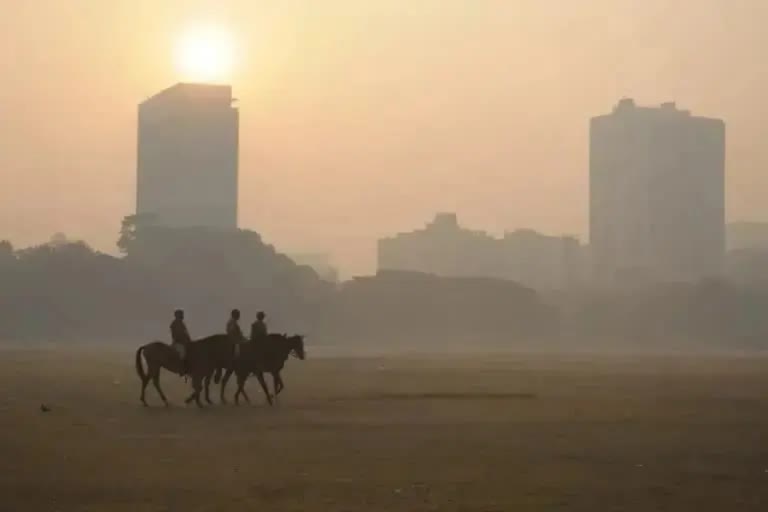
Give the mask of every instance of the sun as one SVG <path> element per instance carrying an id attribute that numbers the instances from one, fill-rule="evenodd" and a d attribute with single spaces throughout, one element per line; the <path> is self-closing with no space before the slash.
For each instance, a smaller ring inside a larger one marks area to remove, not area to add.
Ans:
<path id="1" fill-rule="evenodd" d="M 234 45 L 231 33 L 221 27 L 213 26 L 197 26 L 189 28 L 180 35 L 176 43 L 174 56 L 176 68 L 183 81 L 213 83 L 230 81 L 233 70 L 234 60 Z"/>

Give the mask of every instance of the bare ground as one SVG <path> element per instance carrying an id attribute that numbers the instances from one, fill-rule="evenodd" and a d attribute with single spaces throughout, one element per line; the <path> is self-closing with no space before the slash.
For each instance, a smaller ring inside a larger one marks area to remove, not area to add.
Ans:
<path id="1" fill-rule="evenodd" d="M 530 510 L 621 511 L 768 511 L 768 359 L 760 357 L 607 356 L 503 355 L 431 357 L 321 358 L 288 364 L 285 394 L 279 407 L 268 409 L 255 381 L 248 382 L 255 406 L 217 406 L 201 410 L 180 405 L 188 392 L 182 380 L 165 373 L 162 385 L 177 406 L 163 409 L 153 389 L 147 390 L 152 409 L 140 407 L 132 353 L 111 351 L 0 349 L 0 509 L 4 511 L 359 511 L 525 511 Z"/>

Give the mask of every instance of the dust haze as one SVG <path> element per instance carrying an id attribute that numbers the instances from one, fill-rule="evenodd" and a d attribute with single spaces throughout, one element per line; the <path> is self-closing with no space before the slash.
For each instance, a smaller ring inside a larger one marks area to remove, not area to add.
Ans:
<path id="1" fill-rule="evenodd" d="M 0 466 L 0 509 L 34 511 L 274 510 L 469 511 L 547 510 L 710 511 L 767 509 L 768 357 L 768 220 L 763 134 L 766 2 L 710 0 L 461 1 L 457 0 L 117 1 L 45 0 L 4 4 L 0 24 Z"/>

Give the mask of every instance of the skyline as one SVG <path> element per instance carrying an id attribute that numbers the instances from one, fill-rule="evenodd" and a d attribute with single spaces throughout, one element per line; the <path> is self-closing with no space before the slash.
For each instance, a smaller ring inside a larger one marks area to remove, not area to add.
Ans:
<path id="1" fill-rule="evenodd" d="M 756 63 L 767 37 L 760 33 L 760 12 L 768 14 L 768 7 L 752 0 L 726 6 L 714 1 L 681 1 L 663 10 L 661 0 L 649 1 L 641 13 L 628 2 L 587 1 L 576 8 L 563 2 L 558 12 L 528 1 L 510 5 L 492 0 L 470 8 L 458 1 L 440 2 L 440 19 L 434 15 L 437 2 L 426 0 L 415 7 L 399 1 L 366 3 L 334 0 L 319 8 L 307 2 L 290 2 L 278 7 L 259 2 L 224 2 L 225 9 L 212 8 L 212 2 L 117 2 L 108 7 L 84 0 L 62 4 L 52 1 L 10 6 L 3 27 L 0 67 L 6 80 L 0 91 L 0 169 L 0 236 L 20 245 L 44 242 L 56 231 L 87 240 L 96 248 L 114 253 L 121 218 L 134 210 L 136 104 L 177 81 L 171 61 L 172 39 L 189 20 L 209 17 L 233 30 L 245 51 L 232 81 L 242 116 L 240 225 L 259 232 L 283 252 L 328 252 L 345 275 L 370 272 L 375 266 L 375 243 L 381 236 L 408 230 L 440 211 L 455 211 L 469 224 L 497 233 L 526 226 L 549 234 L 574 234 L 587 241 L 588 118 L 605 111 L 622 96 L 634 97 L 641 105 L 673 101 L 702 115 L 723 118 L 728 125 L 726 185 L 728 221 L 767 219 L 762 193 L 767 185 L 768 152 L 759 143 L 762 127 L 760 104 L 768 78 Z M 679 28 L 685 14 L 696 29 Z M 79 14 L 65 27 L 56 22 Z M 375 14 L 377 26 L 366 23 Z"/>

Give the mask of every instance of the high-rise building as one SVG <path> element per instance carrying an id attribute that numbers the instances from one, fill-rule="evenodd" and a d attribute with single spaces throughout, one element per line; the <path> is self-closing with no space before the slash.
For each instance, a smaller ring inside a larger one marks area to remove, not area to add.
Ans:
<path id="1" fill-rule="evenodd" d="M 630 99 L 622 99 L 610 114 L 592 118 L 590 128 L 590 244 L 593 278 L 599 282 L 617 284 L 631 280 L 692 280 L 719 275 L 723 267 L 725 244 L 724 182 L 725 126 L 722 120 L 691 116 L 689 111 L 677 109 L 674 103 L 666 103 L 657 108 L 639 107 Z"/>
<path id="2" fill-rule="evenodd" d="M 181 83 L 164 90 L 140 104 L 138 113 L 137 214 L 151 214 L 157 224 L 172 227 L 206 227 L 218 229 L 237 229 L 238 173 L 238 111 L 233 106 L 231 86 Z"/>

